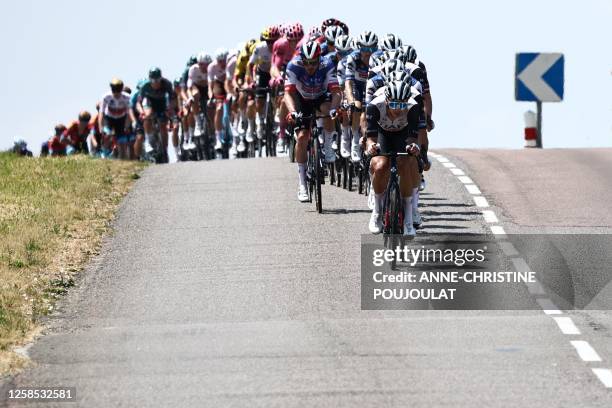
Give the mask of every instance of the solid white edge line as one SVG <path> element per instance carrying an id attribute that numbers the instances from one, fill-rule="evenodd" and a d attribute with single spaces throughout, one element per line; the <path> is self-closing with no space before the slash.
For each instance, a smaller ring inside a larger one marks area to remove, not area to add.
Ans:
<path id="1" fill-rule="evenodd" d="M 489 207 L 489 204 L 485 197 L 481 196 L 474 196 L 473 199 L 477 207 L 481 207 L 484 208 Z"/>
<path id="2" fill-rule="evenodd" d="M 477 195 L 478 195 L 482 194 L 479 188 L 474 184 L 465 184 L 465 186 L 467 190 L 470 194 Z"/>
<path id="3" fill-rule="evenodd" d="M 579 356 L 583 361 L 588 362 L 598 362 L 602 361 L 600 356 L 598 354 L 588 342 L 583 340 L 574 340 L 570 342 L 576 350 Z"/>
<path id="4" fill-rule="evenodd" d="M 579 335 L 581 334 L 580 330 L 576 327 L 574 323 L 570 317 L 553 317 L 553 318 L 559 327 L 563 334 L 570 335 Z"/>
<path id="5" fill-rule="evenodd" d="M 554 305 L 550 299 L 546 298 L 538 298 L 536 300 L 546 315 L 555 315 L 562 314 L 562 312 Z"/>
<path id="6" fill-rule="evenodd" d="M 498 223 L 499 221 L 494 211 L 490 210 L 481 210 L 482 213 L 486 222 L 489 223 Z"/>
<path id="7" fill-rule="evenodd" d="M 457 166 L 453 163 L 449 162 L 446 162 L 442 163 L 443 166 L 447 168 L 454 168 Z"/>
<path id="8" fill-rule="evenodd" d="M 474 183 L 470 177 L 466 176 L 460 176 L 458 177 L 459 181 L 460 181 L 465 184 L 474 184 Z"/>
<path id="9" fill-rule="evenodd" d="M 449 170 L 454 174 L 452 175 L 461 176 L 465 175 L 464 171 L 460 169 L 456 168 L 450 168 Z"/>
<path id="10" fill-rule="evenodd" d="M 607 388 L 612 388 L 612 372 L 610 369 L 600 368 L 593 368 L 592 370 L 593 372 L 599 379 L 604 385 Z"/>

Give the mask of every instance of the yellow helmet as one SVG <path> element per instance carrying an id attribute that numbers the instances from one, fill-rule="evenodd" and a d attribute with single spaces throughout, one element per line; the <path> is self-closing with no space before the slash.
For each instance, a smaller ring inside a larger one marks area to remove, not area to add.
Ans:
<path id="1" fill-rule="evenodd" d="M 122 80 L 117 78 L 113 78 L 110 83 L 111 90 L 116 90 L 120 91 L 123 90 L 124 86 L 124 84 Z"/>

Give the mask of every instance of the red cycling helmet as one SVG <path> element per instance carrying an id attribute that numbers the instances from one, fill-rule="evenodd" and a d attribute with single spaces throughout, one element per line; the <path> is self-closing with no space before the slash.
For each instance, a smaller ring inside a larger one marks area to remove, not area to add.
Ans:
<path id="1" fill-rule="evenodd" d="M 334 18 L 329 18 L 322 23 L 321 27 L 321 31 L 324 33 L 327 28 L 331 26 L 338 26 L 342 28 L 344 32 L 345 36 L 349 34 L 349 30 L 347 25 L 339 20 L 338 20 Z"/>
<path id="2" fill-rule="evenodd" d="M 303 26 L 299 23 L 295 23 L 290 26 L 287 32 L 287 38 L 291 40 L 298 40 L 298 41 L 303 38 L 304 34 Z"/>

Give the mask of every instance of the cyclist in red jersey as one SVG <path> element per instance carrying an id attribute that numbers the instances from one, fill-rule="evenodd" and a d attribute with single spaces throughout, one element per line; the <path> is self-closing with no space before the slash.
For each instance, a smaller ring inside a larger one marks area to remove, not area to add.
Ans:
<path id="1" fill-rule="evenodd" d="M 303 27 L 299 22 L 288 27 L 285 32 L 285 36 L 277 40 L 274 44 L 273 49 L 270 87 L 275 88 L 282 87 L 284 82 L 285 76 L 285 70 L 287 65 L 291 60 L 295 53 L 297 44 L 303 37 Z M 286 118 L 288 111 L 284 102 L 284 90 L 281 88 L 277 96 L 276 104 L 279 110 L 279 130 L 278 143 L 277 147 L 279 151 L 284 152 L 286 143 L 285 142 L 287 122 Z"/>

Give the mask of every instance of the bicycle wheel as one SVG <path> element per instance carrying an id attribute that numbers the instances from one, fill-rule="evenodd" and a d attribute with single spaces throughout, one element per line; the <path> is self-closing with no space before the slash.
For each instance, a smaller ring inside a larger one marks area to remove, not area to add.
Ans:
<path id="1" fill-rule="evenodd" d="M 321 155 L 321 150 L 319 142 L 319 139 L 315 133 L 314 142 L 314 164 L 315 196 L 316 206 L 318 213 L 322 213 L 322 201 L 321 186 L 323 179 L 324 175 L 324 171 L 322 166 Z"/>
<path id="2" fill-rule="evenodd" d="M 396 250 L 394 249 L 400 245 L 402 215 L 401 217 L 402 206 L 399 188 L 396 183 L 392 183 L 388 193 L 388 206 L 385 212 L 385 220 L 387 223 L 388 230 L 387 241 L 385 246 L 389 249 Z M 391 269 L 394 270 L 396 266 L 396 261 L 394 256 L 391 265 Z"/>
<path id="3" fill-rule="evenodd" d="M 354 171 L 355 167 L 353 162 L 351 161 L 349 165 L 348 166 L 348 170 L 347 172 L 348 176 L 347 187 L 348 191 L 353 191 L 353 179 Z"/>
<path id="4" fill-rule="evenodd" d="M 294 132 L 288 132 L 287 136 L 288 148 L 287 146 L 288 152 L 288 154 L 290 162 L 293 163 L 295 162 L 295 137 L 293 133 Z"/>

